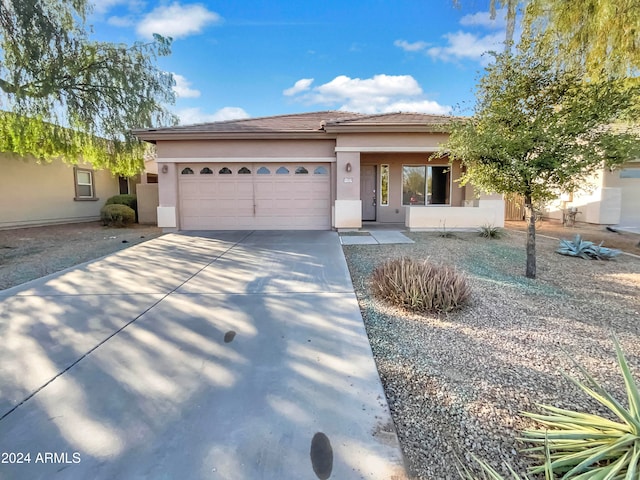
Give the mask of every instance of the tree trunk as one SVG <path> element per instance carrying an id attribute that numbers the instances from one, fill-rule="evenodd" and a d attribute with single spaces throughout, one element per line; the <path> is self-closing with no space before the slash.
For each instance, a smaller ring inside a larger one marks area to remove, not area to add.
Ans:
<path id="1" fill-rule="evenodd" d="M 536 262 L 535 239 L 535 232 L 536 214 L 533 207 L 531 196 L 527 195 L 525 198 L 525 207 L 528 219 L 526 247 L 526 270 L 525 274 L 527 278 L 536 278 Z"/>

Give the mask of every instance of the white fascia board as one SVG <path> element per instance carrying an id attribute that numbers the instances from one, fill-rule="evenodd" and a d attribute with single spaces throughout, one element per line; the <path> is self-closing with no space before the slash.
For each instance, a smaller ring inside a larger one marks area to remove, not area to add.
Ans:
<path id="1" fill-rule="evenodd" d="M 419 153 L 428 152 L 435 152 L 439 151 L 439 147 L 432 147 L 424 146 L 426 147 L 416 146 L 391 146 L 387 147 L 381 146 L 364 146 L 360 147 L 350 146 L 344 147 L 336 147 L 334 152 L 363 152 L 367 153 L 382 152 L 415 152 Z"/>
<path id="2" fill-rule="evenodd" d="M 156 159 L 157 163 L 336 163 L 336 157 L 167 157 Z"/>

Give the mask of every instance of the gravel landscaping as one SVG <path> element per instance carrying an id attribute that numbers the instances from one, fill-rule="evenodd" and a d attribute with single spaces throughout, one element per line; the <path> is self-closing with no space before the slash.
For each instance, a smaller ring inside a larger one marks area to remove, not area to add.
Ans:
<path id="1" fill-rule="evenodd" d="M 560 372 L 579 376 L 571 359 L 578 361 L 626 405 L 622 378 L 618 372 L 611 332 L 618 337 L 636 377 L 640 375 L 640 258 L 624 255 L 611 262 L 591 261 L 566 257 L 553 253 L 559 242 L 541 237 L 537 238 L 538 256 L 538 279 L 525 279 L 524 234 L 514 231 L 500 240 L 479 238 L 475 233 L 456 233 L 456 238 L 442 238 L 436 233 L 406 233 L 417 243 L 409 245 L 357 245 L 343 246 L 376 360 L 412 479 L 457 479 L 456 457 L 477 471 L 470 454 L 481 457 L 504 474 L 509 472 L 500 464 L 507 460 L 518 472 L 524 472 L 530 463 L 516 451 L 525 446 L 517 440 L 520 430 L 535 425 L 518 414 L 522 411 L 539 411 L 535 403 L 549 404 L 559 407 L 605 413 L 600 407 L 563 377 Z M 472 289 L 471 302 L 464 310 L 448 315 L 419 316 L 386 305 L 370 295 L 370 273 L 383 260 L 403 256 L 427 258 L 455 266 L 467 275 Z"/>

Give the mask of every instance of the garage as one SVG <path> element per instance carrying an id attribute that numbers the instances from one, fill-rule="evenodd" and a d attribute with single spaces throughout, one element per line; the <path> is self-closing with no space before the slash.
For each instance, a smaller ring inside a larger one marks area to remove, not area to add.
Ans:
<path id="1" fill-rule="evenodd" d="M 331 228 L 330 204 L 330 163 L 315 163 L 272 162 L 268 163 L 216 163 L 178 164 L 178 175 L 180 228 L 184 230 L 257 230 L 285 229 L 300 230 L 327 230 Z"/>

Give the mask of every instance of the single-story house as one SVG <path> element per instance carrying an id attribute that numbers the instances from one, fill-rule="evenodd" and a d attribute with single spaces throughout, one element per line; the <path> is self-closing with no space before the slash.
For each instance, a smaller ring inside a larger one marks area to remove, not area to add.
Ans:
<path id="1" fill-rule="evenodd" d="M 476 195 L 471 185 L 460 187 L 457 181 L 461 174 L 461 164 L 429 158 L 447 138 L 446 127 L 451 117 L 410 113 L 365 115 L 340 111 L 317 112 L 245 119 L 186 126 L 135 130 L 135 134 L 141 139 L 155 144 L 157 154 L 159 201 L 157 212 L 158 225 L 168 230 L 287 229 L 358 229 L 366 222 L 405 224 L 409 229 L 468 229 L 487 224 L 504 226 L 504 203 L 500 195 Z"/>
<path id="2" fill-rule="evenodd" d="M 563 195 L 556 201 L 550 203 L 544 215 L 555 219 L 562 220 L 564 215 L 573 210 L 576 221 L 602 225 L 617 225 L 621 227 L 640 228 L 640 158 L 626 163 L 613 170 L 603 169 L 591 178 L 583 191 Z"/>
<path id="3" fill-rule="evenodd" d="M 38 163 L 34 157 L 22 157 L 8 153 L 0 153 L 0 162 L 3 172 L 0 178 L 0 229 L 91 221 L 99 220 L 101 208 L 109 197 L 122 193 L 135 193 L 135 181 L 126 178 L 115 176 L 109 171 L 94 169 L 91 165 L 79 163 L 73 166 L 60 160 Z"/>

